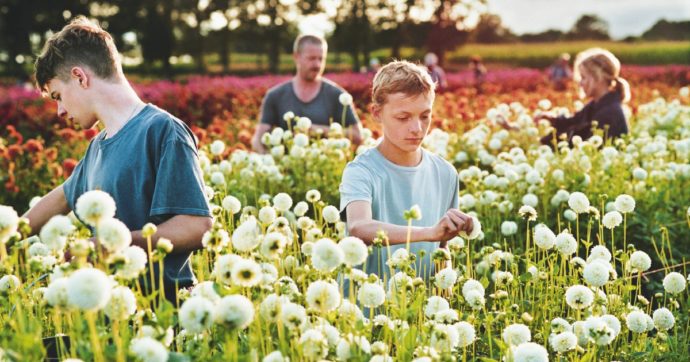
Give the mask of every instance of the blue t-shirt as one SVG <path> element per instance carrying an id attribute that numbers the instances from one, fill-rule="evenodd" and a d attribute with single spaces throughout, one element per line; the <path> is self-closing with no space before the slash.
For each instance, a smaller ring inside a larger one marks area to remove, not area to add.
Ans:
<path id="1" fill-rule="evenodd" d="M 69 206 L 73 211 L 78 198 L 87 191 L 100 190 L 109 193 L 116 203 L 116 218 L 122 221 L 131 231 L 140 230 L 147 223 L 159 224 L 176 215 L 210 216 L 209 206 L 205 197 L 203 177 L 199 164 L 196 141 L 190 129 L 179 119 L 149 103 L 112 137 L 107 138 L 104 130 L 91 141 L 83 158 L 62 186 Z M 164 259 L 164 278 L 167 293 L 170 285 L 189 286 L 195 281 L 189 262 L 190 252 L 173 252 Z"/>
<path id="2" fill-rule="evenodd" d="M 457 170 L 448 162 L 439 156 L 422 149 L 422 161 L 415 167 L 406 167 L 397 165 L 389 161 L 375 148 L 371 148 L 358 156 L 345 167 L 340 186 L 340 211 L 345 212 L 347 206 L 354 201 L 370 201 L 373 220 L 398 225 L 408 225 L 402 214 L 416 204 L 420 207 L 422 219 L 412 221 L 412 226 L 427 227 L 434 226 L 445 214 L 449 209 L 458 207 L 459 181 Z M 439 241 L 419 241 L 410 244 L 410 252 L 417 254 L 416 268 L 418 276 L 428 279 L 435 272 L 430 254 L 439 247 Z M 386 281 L 390 278 L 390 270 L 386 263 L 390 257 L 386 246 L 373 249 L 366 262 L 365 269 L 366 273 L 374 273 Z M 407 247 L 405 243 L 390 246 L 391 255 L 398 249 Z M 427 253 L 422 259 L 419 253 L 423 250 Z"/>

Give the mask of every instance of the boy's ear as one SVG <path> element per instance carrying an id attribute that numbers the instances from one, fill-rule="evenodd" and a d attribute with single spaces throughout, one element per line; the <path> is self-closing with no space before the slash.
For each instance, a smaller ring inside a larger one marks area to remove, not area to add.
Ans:
<path id="1" fill-rule="evenodd" d="M 71 68 L 70 73 L 71 77 L 75 79 L 79 83 L 80 87 L 84 88 L 85 89 L 89 87 L 90 81 L 89 75 L 87 73 L 84 69 L 84 68 L 77 66 Z"/>
<path id="2" fill-rule="evenodd" d="M 381 106 L 375 103 L 371 103 L 369 106 L 369 110 L 372 115 L 373 116 L 375 121 L 380 122 L 380 120 Z"/>

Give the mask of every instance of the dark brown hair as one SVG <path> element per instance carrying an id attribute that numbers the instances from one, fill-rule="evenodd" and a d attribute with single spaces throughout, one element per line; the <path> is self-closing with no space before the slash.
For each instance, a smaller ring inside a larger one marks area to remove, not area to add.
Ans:
<path id="1" fill-rule="evenodd" d="M 38 87 L 43 91 L 48 82 L 56 77 L 64 81 L 69 80 L 69 71 L 74 66 L 86 66 L 102 79 L 111 79 L 119 70 L 118 53 L 111 35 L 97 24 L 82 16 L 77 16 L 59 32 L 51 36 L 45 44 L 43 50 L 36 60 L 35 65 L 35 77 Z"/>

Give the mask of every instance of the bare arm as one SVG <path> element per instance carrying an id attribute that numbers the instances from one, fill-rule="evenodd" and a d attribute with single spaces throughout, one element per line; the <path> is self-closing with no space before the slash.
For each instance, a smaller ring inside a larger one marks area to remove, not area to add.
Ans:
<path id="1" fill-rule="evenodd" d="M 31 229 L 33 234 L 38 233 L 40 230 L 53 216 L 62 214 L 63 215 L 69 213 L 70 209 L 67 202 L 62 185 L 60 185 L 44 196 L 41 199 L 38 203 L 24 214 L 23 217 L 28 218 L 30 222 Z"/>
<path id="2" fill-rule="evenodd" d="M 367 244 L 371 244 L 378 231 L 384 231 L 387 235 L 391 245 L 406 243 L 408 230 L 407 226 L 396 225 L 375 220 L 372 219 L 371 204 L 366 201 L 354 201 L 346 207 L 348 233 L 351 235 L 360 238 Z M 456 236 L 462 230 L 471 231 L 472 227 L 471 218 L 456 209 L 451 209 L 432 227 L 411 227 L 410 234 L 410 242 L 423 241 L 439 241 L 444 242 Z"/>
<path id="3" fill-rule="evenodd" d="M 261 141 L 262 135 L 271 130 L 271 125 L 262 123 L 258 123 L 256 127 L 255 132 L 252 139 L 251 144 L 253 150 L 258 153 L 265 154 L 267 151 L 265 147 Z"/>
<path id="4" fill-rule="evenodd" d="M 362 135 L 361 132 L 362 128 L 360 123 L 356 123 L 349 127 L 347 129 L 345 133 L 347 138 L 356 146 L 360 145 L 363 141 Z"/>
<path id="5" fill-rule="evenodd" d="M 158 240 L 162 237 L 170 240 L 174 247 L 172 253 L 188 251 L 192 251 L 201 248 L 201 241 L 203 234 L 212 227 L 212 217 L 185 215 L 176 215 L 157 226 L 157 231 L 152 237 L 152 248 L 155 249 Z M 143 238 L 141 230 L 132 232 L 132 244 L 141 247 L 147 251 L 147 240 Z"/>

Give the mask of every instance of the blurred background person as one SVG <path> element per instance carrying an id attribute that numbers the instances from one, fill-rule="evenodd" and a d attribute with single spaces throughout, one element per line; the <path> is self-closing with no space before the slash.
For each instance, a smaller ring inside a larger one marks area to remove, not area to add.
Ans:
<path id="1" fill-rule="evenodd" d="M 470 70 L 472 71 L 473 79 L 473 84 L 478 94 L 482 93 L 483 89 L 483 85 L 487 72 L 487 68 L 483 65 L 481 57 L 477 55 L 473 55 L 470 59 Z"/>
<path id="2" fill-rule="evenodd" d="M 596 127 L 605 130 L 604 138 L 614 138 L 629 133 L 629 126 L 621 104 L 628 102 L 630 98 L 630 90 L 628 82 L 620 76 L 621 63 L 610 51 L 600 48 L 590 48 L 577 55 L 574 66 L 574 78 L 579 84 L 581 97 L 591 100 L 583 108 L 571 117 L 559 116 L 544 114 L 535 117 L 535 122 L 544 119 L 550 122 L 555 129 L 541 140 L 543 144 L 553 144 L 561 134 L 567 134 L 567 140 L 571 141 L 574 136 L 579 136 L 583 139 L 587 139 L 592 136 L 593 124 L 596 120 Z"/>
<path id="3" fill-rule="evenodd" d="M 569 63 L 570 59 L 570 55 L 567 53 L 562 53 L 559 57 L 547 70 L 549 80 L 552 84 L 555 89 L 561 91 L 566 89 L 569 83 L 572 78 L 572 71 Z"/>
<path id="4" fill-rule="evenodd" d="M 424 58 L 424 62 L 432 79 L 437 85 L 437 89 L 445 89 L 448 85 L 445 71 L 438 65 L 438 58 L 436 54 L 430 52 L 426 54 Z"/>

